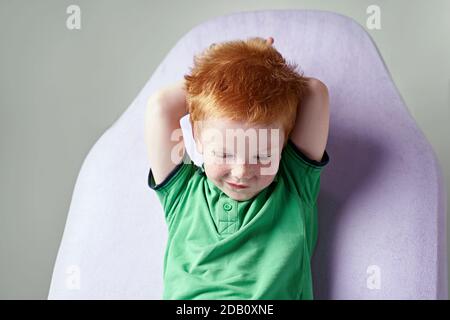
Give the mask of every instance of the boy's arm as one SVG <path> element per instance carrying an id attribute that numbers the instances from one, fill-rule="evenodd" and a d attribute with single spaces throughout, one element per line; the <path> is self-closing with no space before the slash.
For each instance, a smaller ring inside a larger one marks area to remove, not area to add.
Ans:
<path id="1" fill-rule="evenodd" d="M 319 162 L 321 161 L 326 147 L 328 137 L 329 125 L 329 98 L 328 89 L 324 83 L 317 79 L 313 78 L 308 78 L 308 91 L 306 96 L 302 103 L 298 106 L 295 125 L 290 135 L 291 140 L 299 150 L 311 159 Z"/>
<path id="2" fill-rule="evenodd" d="M 158 91 L 149 98 L 145 115 L 145 140 L 147 147 L 147 153 L 154 179 L 156 184 L 160 184 L 182 160 L 185 152 L 185 148 L 180 123 L 180 119 L 187 114 L 185 91 L 183 87 L 184 79 Z"/>

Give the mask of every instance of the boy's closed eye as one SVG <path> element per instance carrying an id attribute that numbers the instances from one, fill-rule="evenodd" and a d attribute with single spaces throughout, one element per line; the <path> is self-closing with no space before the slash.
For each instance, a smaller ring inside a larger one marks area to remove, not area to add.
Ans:
<path id="1" fill-rule="evenodd" d="M 217 152 L 213 151 L 213 155 L 214 155 L 221 158 L 230 158 L 235 156 L 233 154 L 229 154 L 221 152 Z M 258 155 L 253 158 L 260 159 L 268 159 L 272 156 L 270 155 Z"/>

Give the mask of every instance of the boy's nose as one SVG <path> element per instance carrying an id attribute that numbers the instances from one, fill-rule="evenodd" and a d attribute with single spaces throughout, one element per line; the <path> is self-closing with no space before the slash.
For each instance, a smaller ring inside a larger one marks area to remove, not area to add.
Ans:
<path id="1" fill-rule="evenodd" d="M 252 177 L 252 170 L 249 164 L 238 164 L 232 167 L 232 176 L 243 181 L 244 182 Z"/>

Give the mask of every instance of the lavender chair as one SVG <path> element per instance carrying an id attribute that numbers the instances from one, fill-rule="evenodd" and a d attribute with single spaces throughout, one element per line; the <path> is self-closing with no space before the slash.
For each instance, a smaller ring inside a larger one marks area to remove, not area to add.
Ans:
<path id="1" fill-rule="evenodd" d="M 147 185 L 149 167 L 144 140 L 144 114 L 147 98 L 159 88 L 182 78 L 192 65 L 194 55 L 215 42 L 253 37 L 275 37 L 274 46 L 290 61 L 297 63 L 307 76 L 317 77 L 326 83 L 330 91 L 331 111 L 330 131 L 327 149 L 331 160 L 323 172 L 318 203 L 319 213 L 319 239 L 313 259 L 314 299 L 447 299 L 446 212 L 446 194 L 441 169 L 433 150 L 406 107 L 376 47 L 363 27 L 348 17 L 326 11 L 292 10 L 273 10 L 237 13 L 215 18 L 198 25 L 179 40 L 123 115 L 99 139 L 87 156 L 77 179 L 61 245 L 55 265 L 48 299 L 162 299 L 162 271 L 167 232 L 162 210 L 155 194 Z M 197 165 L 201 165 L 201 158 L 194 148 L 189 123 L 186 116 L 181 122 L 188 152 Z"/>

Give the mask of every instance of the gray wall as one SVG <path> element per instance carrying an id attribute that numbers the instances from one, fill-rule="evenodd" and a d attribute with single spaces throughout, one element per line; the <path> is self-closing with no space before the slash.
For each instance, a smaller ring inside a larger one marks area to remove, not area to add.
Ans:
<path id="1" fill-rule="evenodd" d="M 381 6 L 381 30 L 368 30 L 378 47 L 400 92 L 417 122 L 434 148 L 444 171 L 447 185 L 450 180 L 450 150 L 448 140 L 450 131 L 450 0 L 444 0 L 376 0 L 302 1 L 286 0 L 206 1 L 80 0 L 74 1 L 56 0 L 38 1 L 0 0 L 0 134 L 1 144 L 0 189 L 0 299 L 47 299 L 52 271 L 65 223 L 75 182 L 83 161 L 90 149 L 100 136 L 125 110 L 178 39 L 196 25 L 213 17 L 234 12 L 267 9 L 317 9 L 337 12 L 351 17 L 362 25 L 366 25 L 366 9 L 369 4 Z M 71 31 L 66 28 L 66 9 L 71 3 L 81 6 L 81 30 Z"/>

